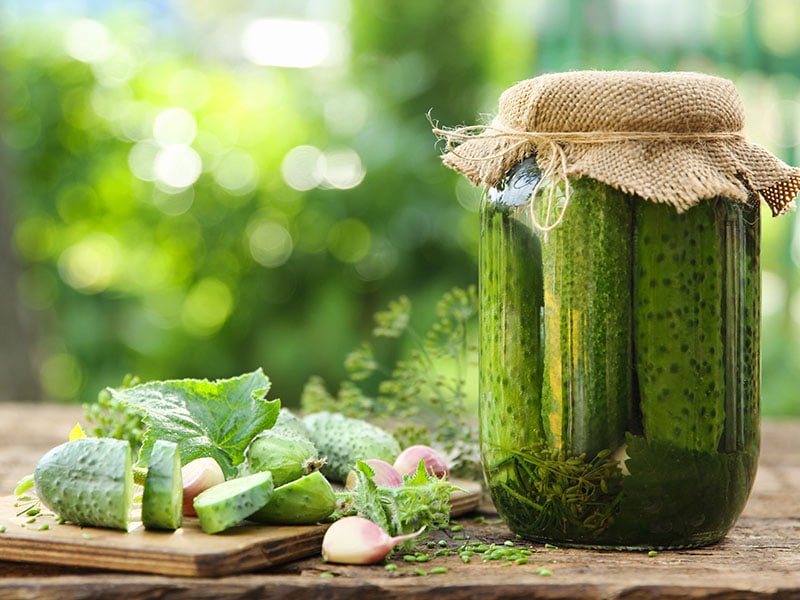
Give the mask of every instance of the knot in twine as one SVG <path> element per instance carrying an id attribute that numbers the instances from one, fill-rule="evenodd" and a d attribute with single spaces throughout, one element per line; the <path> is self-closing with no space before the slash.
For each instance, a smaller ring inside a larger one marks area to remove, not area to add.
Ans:
<path id="1" fill-rule="evenodd" d="M 690 132 L 625 131 L 527 131 L 506 127 L 493 122 L 489 125 L 479 125 L 465 126 L 448 129 L 433 126 L 432 132 L 446 143 L 446 152 L 463 161 L 472 162 L 495 161 L 519 150 L 525 155 L 531 155 L 531 148 L 538 148 L 537 162 L 541 175 L 530 195 L 529 204 L 532 223 L 535 228 L 543 232 L 551 231 L 562 223 L 571 195 L 568 174 L 568 162 L 566 146 L 584 144 L 593 145 L 630 141 L 675 142 L 700 142 L 712 140 L 720 141 L 745 139 L 742 131 Z M 500 150 L 480 156 L 469 156 L 459 153 L 458 148 L 462 143 L 479 137 L 483 141 L 500 139 L 504 142 Z M 539 192 L 546 183 L 551 183 L 548 194 L 545 222 L 541 223 L 537 220 L 535 207 L 537 199 L 542 198 Z M 549 222 L 557 200 L 557 191 L 562 183 L 564 191 L 563 203 L 555 221 Z M 548 158 L 540 162 L 542 154 Z"/>

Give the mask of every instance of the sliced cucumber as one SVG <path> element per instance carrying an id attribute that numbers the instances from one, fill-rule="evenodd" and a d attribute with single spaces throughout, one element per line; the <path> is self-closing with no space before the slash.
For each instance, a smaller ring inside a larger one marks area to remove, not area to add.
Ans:
<path id="1" fill-rule="evenodd" d="M 268 503 L 274 492 L 272 476 L 269 471 L 264 471 L 229 480 L 207 489 L 195 497 L 193 504 L 203 530 L 211 534 L 220 532 L 237 524 L 257 511 Z"/>
<path id="2" fill-rule="evenodd" d="M 37 463 L 34 473 L 35 491 L 41 502 L 60 517 L 75 524 L 128 530 L 133 497 L 132 452 L 128 441 L 108 438 L 81 438 L 57 446 L 46 453 Z"/>
<path id="3" fill-rule="evenodd" d="M 180 527 L 182 523 L 183 495 L 183 487 L 180 452 L 176 443 L 164 440 L 157 440 L 153 447 L 145 481 L 142 499 L 142 521 L 145 528 L 152 529 L 174 530 Z"/>
<path id="4" fill-rule="evenodd" d="M 319 522 L 332 514 L 336 506 L 336 495 L 330 483 L 320 472 L 316 471 L 276 488 L 270 501 L 263 507 L 247 518 L 249 520 L 261 523 L 280 525 L 294 525 L 311 524 Z"/>

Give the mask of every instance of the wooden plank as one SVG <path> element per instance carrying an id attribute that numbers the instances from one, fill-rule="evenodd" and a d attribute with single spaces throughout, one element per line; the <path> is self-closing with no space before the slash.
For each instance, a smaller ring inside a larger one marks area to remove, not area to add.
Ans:
<path id="1" fill-rule="evenodd" d="M 0 560 L 15 561 L 178 576 L 222 576 L 271 567 L 318 554 L 327 525 L 297 526 L 270 526 L 254 524 L 243 524 L 221 533 L 210 536 L 202 531 L 196 518 L 186 518 L 182 527 L 174 532 L 148 531 L 137 521 L 132 523 L 127 532 L 56 523 L 54 516 L 39 516 L 34 523 L 26 523 L 29 517 L 23 513 L 24 505 L 18 507 L 15 496 L 0 497 L 0 524 L 7 528 L 0 538 Z M 452 516 L 463 515 L 478 507 L 483 493 L 478 483 L 456 480 L 454 484 L 465 490 L 452 495 Z M 46 524 L 48 529 L 38 529 Z"/>

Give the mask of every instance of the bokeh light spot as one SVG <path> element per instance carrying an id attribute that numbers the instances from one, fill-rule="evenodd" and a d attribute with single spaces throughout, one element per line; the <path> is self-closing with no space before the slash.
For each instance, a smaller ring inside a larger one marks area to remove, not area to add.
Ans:
<path id="1" fill-rule="evenodd" d="M 245 57 L 256 65 L 301 68 L 308 68 L 320 65 L 327 59 L 331 51 L 332 42 L 329 27 L 318 22 L 282 19 L 259 19 L 248 24 L 244 31 L 242 39 L 242 50 Z"/>
<path id="2" fill-rule="evenodd" d="M 128 156 L 128 164 L 131 171 L 136 177 L 144 181 L 153 181 L 156 179 L 155 166 L 156 159 L 160 151 L 160 147 L 150 139 L 136 143 L 130 150 Z"/>
<path id="3" fill-rule="evenodd" d="M 26 306 L 33 310 L 44 310 L 52 307 L 59 296 L 60 286 L 57 277 L 50 268 L 39 266 L 33 266 L 22 272 L 18 280 L 17 288 L 21 299 Z"/>
<path id="4" fill-rule="evenodd" d="M 277 267 L 285 263 L 291 255 L 293 248 L 293 243 L 291 235 L 282 225 L 272 222 L 262 222 L 253 227 L 248 236 L 249 248 L 252 257 L 261 265 L 272 268 Z"/>
<path id="5" fill-rule="evenodd" d="M 44 216 L 33 216 L 20 221 L 14 229 L 13 236 L 15 247 L 23 258 L 32 261 L 38 261 L 47 259 L 53 254 L 58 233 L 57 229 L 52 220 Z"/>
<path id="6" fill-rule="evenodd" d="M 41 138 L 42 130 L 41 121 L 38 115 L 32 112 L 26 112 L 19 119 L 14 122 L 13 127 L 5 127 L 0 128 L 0 138 L 11 148 L 15 150 L 23 150 L 34 147 Z"/>
<path id="7" fill-rule="evenodd" d="M 300 191 L 305 191 L 315 188 L 323 181 L 324 159 L 322 152 L 314 146 L 302 145 L 291 149 L 285 156 L 282 162 L 281 169 L 284 180 L 291 187 Z"/>
<path id="8" fill-rule="evenodd" d="M 334 188 L 339 189 L 350 189 L 356 187 L 364 178 L 365 172 L 358 154 L 353 150 L 348 148 L 329 152 L 324 155 L 324 177 L 325 183 Z"/>
<path id="9" fill-rule="evenodd" d="M 218 159 L 212 170 L 212 174 L 216 183 L 231 193 L 241 195 L 246 194 L 254 190 L 258 183 L 259 177 L 259 170 L 253 158 L 247 153 L 241 150 L 234 149 Z"/>
<path id="10" fill-rule="evenodd" d="M 367 225 L 354 217 L 337 222 L 331 229 L 328 236 L 328 248 L 332 255 L 339 260 L 346 263 L 356 263 L 362 260 L 369 254 L 372 242 L 372 235 Z"/>
<path id="11" fill-rule="evenodd" d="M 154 164 L 154 174 L 156 179 L 171 187 L 179 190 L 190 186 L 196 182 L 202 171 L 202 161 L 198 153 L 192 148 L 185 146 L 168 146 L 157 153 Z"/>
<path id="12" fill-rule="evenodd" d="M 175 104 L 191 110 L 200 108 L 205 105 L 211 94 L 211 85 L 207 76 L 202 72 L 196 69 L 185 68 L 174 74 L 170 80 L 167 87 L 167 93 L 170 101 Z"/>
<path id="13" fill-rule="evenodd" d="M 88 63 L 98 62 L 106 59 L 111 53 L 112 42 L 110 32 L 102 23 L 89 19 L 80 19 L 69 25 L 66 31 L 65 42 L 65 47 L 68 54 L 77 60 Z"/>
<path id="14" fill-rule="evenodd" d="M 44 391 L 48 396 L 60 400 L 71 400 L 79 393 L 82 384 L 83 374 L 79 363 L 75 356 L 65 352 L 50 355 L 40 366 L 40 381 Z"/>
<path id="15" fill-rule="evenodd" d="M 183 303 L 181 311 L 181 322 L 187 332 L 198 337 L 203 337 L 213 334 L 223 326 L 233 310 L 233 296 L 231 291 L 225 283 L 215 278 L 206 278 L 197 282 L 190 290 Z"/>
<path id="16" fill-rule="evenodd" d="M 367 256 L 355 265 L 356 270 L 361 278 L 366 281 L 373 281 L 383 279 L 396 267 L 398 260 L 398 253 L 396 248 L 386 239 L 382 237 L 376 237 L 373 241 L 370 251 Z"/>
<path id="17" fill-rule="evenodd" d="M 153 190 L 153 202 L 158 209 L 167 216 L 177 216 L 185 213 L 192 207 L 194 200 L 194 191 L 192 187 L 173 193 L 169 193 L 157 188 Z"/>
<path id="18" fill-rule="evenodd" d="M 69 247 L 61 253 L 58 262 L 59 273 L 65 282 L 78 291 L 89 294 L 97 293 L 106 289 L 111 283 L 116 271 L 120 256 L 119 244 L 113 236 L 103 233 L 92 233 L 74 245 Z"/>
<path id="19" fill-rule="evenodd" d="M 764 317 L 768 317 L 776 314 L 782 311 L 786 304 L 788 295 L 786 285 L 783 279 L 771 272 L 767 271 L 762 271 L 762 300 L 763 304 L 762 309 Z"/>
<path id="20" fill-rule="evenodd" d="M 188 145 L 192 143 L 195 137 L 197 130 L 197 125 L 195 119 L 189 112 L 182 108 L 176 107 L 171 107 L 162 111 L 157 115 L 153 124 L 153 136 L 157 142 L 165 146 L 170 145 Z"/>

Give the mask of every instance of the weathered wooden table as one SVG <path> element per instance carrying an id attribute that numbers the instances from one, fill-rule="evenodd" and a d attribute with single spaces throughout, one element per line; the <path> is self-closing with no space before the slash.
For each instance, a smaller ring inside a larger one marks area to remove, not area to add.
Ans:
<path id="1" fill-rule="evenodd" d="M 719 544 L 704 549 L 659 552 L 652 556 L 645 552 L 605 552 L 528 546 L 534 551 L 527 564 L 508 565 L 500 561 L 462 563 L 458 556 L 439 557 L 422 564 L 407 563 L 398 557 L 396 571 L 387 571 L 384 566 L 352 567 L 325 564 L 316 556 L 265 571 L 217 578 L 172 577 L 0 561 L 0 598 L 51 598 L 61 600 L 85 598 L 313 598 L 471 598 L 624 599 L 672 598 L 759 599 L 763 598 L 800 599 L 800 422 L 765 421 L 759 474 L 746 510 L 729 536 Z M 16 481 L 31 470 L 36 461 L 46 450 L 64 440 L 70 428 L 83 416 L 80 408 L 71 406 L 0 404 L 0 492 L 10 493 Z M 514 539 L 486 500 L 478 512 L 457 519 L 462 531 L 435 532 L 455 549 L 461 537 L 493 544 Z M 429 574 L 436 567 L 444 567 L 447 573 Z M 414 573 L 421 568 L 427 575 Z"/>

